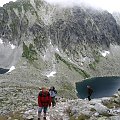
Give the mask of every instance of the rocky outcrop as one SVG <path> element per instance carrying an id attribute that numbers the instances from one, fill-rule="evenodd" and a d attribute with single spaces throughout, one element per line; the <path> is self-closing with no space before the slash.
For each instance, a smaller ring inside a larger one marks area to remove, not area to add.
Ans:
<path id="1" fill-rule="evenodd" d="M 113 18 L 111 14 L 106 11 L 99 11 L 88 8 L 83 7 L 63 8 L 59 7 L 50 5 L 43 1 L 33 0 L 34 1 L 30 0 L 25 1 L 23 0 L 19 0 L 15 2 L 11 2 L 3 6 L 0 11 L 1 17 L 1 21 L 0 34 L 1 38 L 4 38 L 4 40 L 14 41 L 14 43 L 19 43 L 28 39 L 33 40 L 35 40 L 36 45 L 43 48 L 48 41 L 48 38 L 52 40 L 52 43 L 60 47 L 65 51 L 66 50 L 70 51 L 70 50 L 74 51 L 77 46 L 78 48 L 77 44 L 80 45 L 80 43 L 84 42 L 89 44 L 104 45 L 108 47 L 109 47 L 110 43 L 118 43 L 119 45 L 119 28 L 116 23 L 115 19 Z M 75 46 L 73 47 L 70 46 Z"/>
<path id="2" fill-rule="evenodd" d="M 78 7 L 66 8 L 59 7 L 50 5 L 44 1 L 40 0 L 41 1 L 35 0 L 17 0 L 19 1 L 9 3 L 0 8 L 1 19 L 0 34 L 1 38 L 7 39 L 10 41 L 16 41 L 16 43 L 18 43 L 22 40 L 26 41 L 29 36 L 33 37 L 28 39 L 34 40 L 33 39 L 33 38 L 38 39 L 37 43 L 41 43 L 40 42 L 44 44 L 44 43 L 46 39 L 47 42 L 49 37 L 51 39 L 53 44 L 55 44 L 59 46 L 64 50 L 71 46 L 72 45 L 74 46 L 83 42 L 90 43 L 94 43 L 98 45 L 105 45 L 109 47 L 110 43 L 119 43 L 119 28 L 117 25 L 115 20 L 111 14 L 106 11 L 101 11 L 95 10 L 91 8 L 87 8 L 83 6 Z M 38 46 L 41 47 L 41 45 Z M 42 40 L 45 39 L 44 41 Z"/>

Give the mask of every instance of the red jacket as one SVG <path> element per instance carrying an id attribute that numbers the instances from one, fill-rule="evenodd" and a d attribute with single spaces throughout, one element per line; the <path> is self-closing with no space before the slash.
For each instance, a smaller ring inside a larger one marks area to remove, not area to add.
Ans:
<path id="1" fill-rule="evenodd" d="M 39 95 L 38 96 L 38 106 L 41 107 L 46 107 L 51 106 L 51 99 L 50 95 L 48 91 L 42 92 L 44 91 L 40 91 Z"/>

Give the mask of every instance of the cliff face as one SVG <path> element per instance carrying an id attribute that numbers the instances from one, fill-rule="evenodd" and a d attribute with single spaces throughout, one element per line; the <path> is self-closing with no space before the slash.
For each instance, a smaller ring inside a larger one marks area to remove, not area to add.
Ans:
<path id="1" fill-rule="evenodd" d="M 41 47 L 43 48 L 50 38 L 52 41 L 52 43 L 60 47 L 65 51 L 65 50 L 69 50 L 70 52 L 71 48 L 71 45 L 75 47 L 71 49 L 73 50 L 80 44 L 84 42 L 88 44 L 89 45 L 94 44 L 99 45 L 103 45 L 109 47 L 110 43 L 118 43 L 119 45 L 119 28 L 117 25 L 115 20 L 111 14 L 106 11 L 100 11 L 94 10 L 90 8 L 81 7 L 63 8 L 59 6 L 53 6 L 43 1 L 33 0 L 19 0 L 16 2 L 11 2 L 3 6 L 3 8 L 0 8 L 0 24 L 0 37 L 6 40 L 12 41 L 16 44 L 18 44 L 22 41 L 29 40 L 34 40 L 41 49 Z"/>
<path id="2" fill-rule="evenodd" d="M 120 34 L 119 36 L 120 30 L 120 29 L 112 15 L 106 11 L 99 11 L 91 8 L 87 8 L 82 6 L 78 7 L 79 6 L 68 8 L 63 8 L 59 6 L 54 6 L 49 4 L 44 1 L 40 0 L 19 0 L 16 2 L 11 2 L 7 4 L 0 8 L 0 36 L 3 41 L 9 41 L 16 45 L 20 45 L 23 41 L 33 41 L 37 49 L 41 52 L 45 52 L 48 46 L 47 46 L 50 41 L 50 39 L 53 46 L 59 46 L 57 47 L 71 57 L 72 56 L 78 56 L 74 58 L 79 60 L 77 61 L 80 61 L 79 57 L 82 56 L 87 56 L 89 57 L 93 54 L 89 52 L 86 52 L 93 47 L 102 47 L 103 49 L 107 49 L 110 47 L 110 43 L 113 44 L 119 44 L 120 40 Z"/>

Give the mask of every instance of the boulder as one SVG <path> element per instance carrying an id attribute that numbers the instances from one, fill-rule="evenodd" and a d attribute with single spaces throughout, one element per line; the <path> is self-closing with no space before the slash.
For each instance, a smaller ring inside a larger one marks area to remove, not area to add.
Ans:
<path id="1" fill-rule="evenodd" d="M 111 115 L 110 120 L 120 120 L 120 116 L 112 116 Z"/>
<path id="2" fill-rule="evenodd" d="M 109 111 L 111 111 L 105 106 L 100 103 L 96 103 L 94 107 L 94 108 L 99 114 L 104 115 L 109 115 Z"/>

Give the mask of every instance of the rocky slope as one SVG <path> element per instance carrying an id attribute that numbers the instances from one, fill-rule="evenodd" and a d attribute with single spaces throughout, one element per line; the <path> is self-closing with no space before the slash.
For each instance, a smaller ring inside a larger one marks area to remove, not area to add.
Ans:
<path id="1" fill-rule="evenodd" d="M 86 99 L 84 100 L 80 99 L 70 100 L 62 98 L 59 98 L 57 104 L 54 108 L 49 108 L 48 111 L 47 116 L 47 120 L 119 120 L 120 118 L 120 94 L 118 90 L 118 93 L 113 96 L 114 97 L 107 98 L 91 99 L 93 100 L 89 101 Z M 10 97 L 5 98 L 7 99 L 7 101 L 3 101 L 1 102 L 8 105 L 3 107 L 0 112 L 2 112 L 2 115 L 0 115 L 0 120 L 37 120 L 37 106 L 36 101 L 34 97 L 30 98 L 31 94 L 35 93 L 35 91 L 33 91 L 27 92 L 25 88 L 21 89 L 20 88 L 14 89 L 10 88 L 9 91 L 10 92 L 8 96 L 12 96 L 10 95 L 13 94 L 13 96 L 9 98 Z M 10 106 L 11 102 L 14 102 L 14 105 L 11 106 L 11 108 L 7 106 Z M 24 97 L 24 95 L 20 97 L 20 94 L 26 94 L 26 97 Z M 11 111 L 10 113 L 6 115 L 6 110 L 8 113 L 9 109 Z M 21 99 L 25 99 L 26 101 L 22 102 L 24 101 Z M 5 112 L 3 115 L 3 111 Z M 5 92 L 4 90 L 3 93 Z M 16 93 L 13 92 L 15 91 Z"/>

